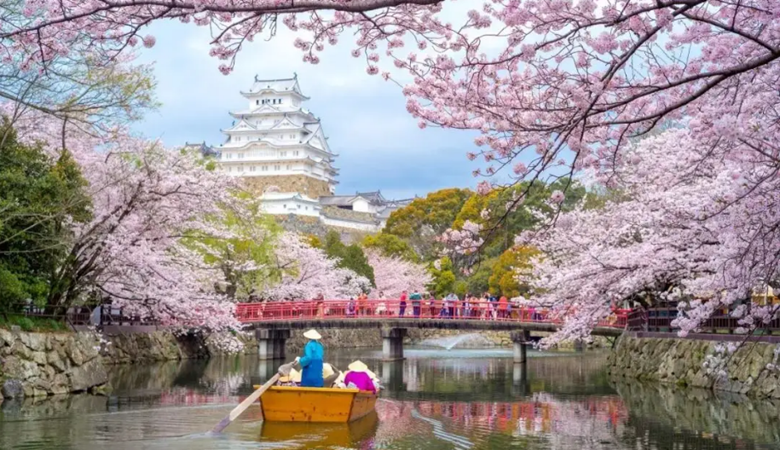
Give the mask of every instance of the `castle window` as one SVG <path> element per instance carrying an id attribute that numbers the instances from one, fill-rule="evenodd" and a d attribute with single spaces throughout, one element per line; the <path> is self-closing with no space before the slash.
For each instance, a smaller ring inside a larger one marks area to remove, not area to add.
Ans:
<path id="1" fill-rule="evenodd" d="M 238 153 L 238 154 L 237 158 L 239 159 L 243 159 L 244 155 L 243 153 Z"/>
<path id="2" fill-rule="evenodd" d="M 286 168 L 286 170 L 291 170 L 291 165 L 287 165 Z"/>
<path id="3" fill-rule="evenodd" d="M 259 105 L 260 104 L 260 100 L 258 100 L 260 99 L 256 100 L 256 105 Z"/>
<path id="4" fill-rule="evenodd" d="M 232 172 L 232 167 L 228 167 L 228 172 Z"/>
<path id="5" fill-rule="evenodd" d="M 266 165 L 262 166 L 262 170 L 265 171 L 269 170 L 268 169 L 268 166 L 264 166 Z"/>
<path id="6" fill-rule="evenodd" d="M 251 166 L 250 169 L 251 172 L 255 172 L 256 166 Z"/>
<path id="7" fill-rule="evenodd" d="M 282 104 L 282 99 L 280 99 L 282 98 L 278 99 L 278 104 Z"/>
<path id="8" fill-rule="evenodd" d="M 275 171 L 279 171 L 280 170 L 280 166 L 279 165 L 275 165 L 274 168 Z"/>
<path id="9" fill-rule="evenodd" d="M 243 166 L 238 166 L 237 169 L 238 172 L 243 172 Z"/>
<path id="10" fill-rule="evenodd" d="M 294 151 L 294 156 L 299 156 L 299 151 Z"/>

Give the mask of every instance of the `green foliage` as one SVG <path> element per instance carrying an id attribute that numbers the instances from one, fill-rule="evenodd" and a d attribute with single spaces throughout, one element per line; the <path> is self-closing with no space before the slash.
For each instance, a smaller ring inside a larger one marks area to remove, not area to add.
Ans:
<path id="1" fill-rule="evenodd" d="M 444 257 L 439 260 L 438 268 L 433 264 L 430 265 L 429 270 L 432 278 L 432 282 L 428 287 L 429 292 L 435 294 L 437 298 L 441 298 L 453 292 L 455 287 L 456 277 L 453 271 L 453 264 L 449 257 Z"/>
<path id="2" fill-rule="evenodd" d="M 369 249 L 375 249 L 385 256 L 392 257 L 399 257 L 414 262 L 419 262 L 420 258 L 406 241 L 395 235 L 382 232 L 375 235 L 367 235 L 362 242 L 363 247 Z"/>
<path id="3" fill-rule="evenodd" d="M 478 266 L 473 269 L 473 273 L 465 279 L 467 286 L 467 292 L 477 296 L 489 290 L 489 279 L 493 273 L 493 269 L 498 259 L 496 258 L 491 258 L 480 262 Z"/>
<path id="4" fill-rule="evenodd" d="M 489 288 L 491 293 L 504 295 L 510 298 L 516 297 L 522 294 L 527 294 L 528 287 L 519 283 L 517 279 L 518 271 L 528 272 L 531 268 L 530 259 L 538 254 L 538 251 L 529 247 L 508 248 L 499 258 L 493 269 L 492 273 L 489 279 Z"/>
<path id="5" fill-rule="evenodd" d="M 437 248 L 433 239 L 449 228 L 464 203 L 473 193 L 466 189 L 450 188 L 431 193 L 425 198 L 418 198 L 405 207 L 395 211 L 390 215 L 383 233 L 394 235 L 405 240 L 423 260 L 431 260 L 436 256 Z"/>
<path id="6" fill-rule="evenodd" d="M 67 150 L 62 150 L 56 159 L 52 159 L 38 146 L 30 146 L 20 143 L 14 130 L 7 120 L 3 119 L 0 129 L 0 306 L 30 300 L 43 305 L 57 288 L 51 286 L 50 278 L 67 254 L 72 236 L 65 222 L 85 222 L 91 219 L 91 202 L 85 190 L 86 182 L 81 175 L 79 168 Z"/>
<path id="7" fill-rule="evenodd" d="M 359 275 L 366 277 L 370 282 L 372 286 L 375 286 L 375 281 L 373 268 L 369 263 L 367 258 L 361 247 L 356 244 L 352 244 L 348 246 L 342 243 L 338 232 L 332 230 L 327 233 L 323 247 L 328 257 L 339 259 L 338 267 L 350 269 Z"/>
<path id="8" fill-rule="evenodd" d="M 47 318 L 25 317 L 26 316 L 9 315 L 6 317 L 0 314 L 0 328 L 10 329 L 13 326 L 18 326 L 24 331 L 37 331 L 44 332 L 69 331 L 70 329 L 68 325 L 63 321 Z"/>
<path id="9" fill-rule="evenodd" d="M 193 232 L 188 233 L 182 241 L 187 247 L 200 253 L 206 263 L 220 268 L 228 282 L 223 291 L 232 298 L 246 300 L 259 288 L 281 275 L 272 271 L 275 239 L 282 230 L 280 226 L 270 217 L 261 212 L 259 203 L 246 193 L 235 193 L 237 203 L 235 209 L 225 206 L 219 217 L 208 218 L 213 222 L 228 229 L 234 237 L 229 239 Z"/>

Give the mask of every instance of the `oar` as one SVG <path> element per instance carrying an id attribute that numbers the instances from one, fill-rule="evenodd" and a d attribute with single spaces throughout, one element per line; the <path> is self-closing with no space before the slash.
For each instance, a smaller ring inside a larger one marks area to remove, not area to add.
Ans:
<path id="1" fill-rule="evenodd" d="M 262 396 L 264 392 L 277 382 L 280 377 L 280 373 L 289 373 L 295 361 L 281 366 L 276 374 L 258 389 L 254 392 L 236 407 L 213 428 L 212 432 L 216 433 L 220 433 L 245 411 L 249 406 L 255 402 Z"/>

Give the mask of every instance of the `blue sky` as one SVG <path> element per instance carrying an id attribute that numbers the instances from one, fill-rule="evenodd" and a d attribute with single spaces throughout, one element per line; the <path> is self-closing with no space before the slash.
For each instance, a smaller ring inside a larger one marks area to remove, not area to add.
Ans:
<path id="1" fill-rule="evenodd" d="M 221 143 L 224 137 L 219 130 L 230 126 L 232 118 L 227 111 L 246 107 L 245 100 L 238 92 L 250 88 L 255 74 L 263 78 L 283 78 L 297 72 L 302 91 L 311 98 L 306 106 L 321 118 L 332 149 L 339 154 L 335 164 L 341 170 L 337 192 L 341 194 L 380 189 L 387 198 L 405 198 L 447 187 L 474 187 L 477 180 L 470 174 L 478 165 L 465 159 L 466 152 L 475 150 L 472 133 L 431 128 L 421 130 L 405 108 L 406 100 L 397 85 L 366 73 L 365 61 L 350 57 L 351 45 L 346 39 L 325 51 L 318 66 L 302 63 L 302 52 L 292 46 L 292 34 L 283 29 L 271 42 L 260 40 L 247 46 L 239 55 L 235 71 L 227 77 L 216 70 L 221 61 L 209 56 L 209 32 L 207 28 L 162 21 L 148 29 L 157 38 L 155 48 L 141 50 L 141 62 L 153 62 L 158 83 L 157 96 L 162 104 L 160 110 L 151 113 L 135 128 L 147 136 L 161 138 L 167 146 L 204 141 L 213 145 Z"/>

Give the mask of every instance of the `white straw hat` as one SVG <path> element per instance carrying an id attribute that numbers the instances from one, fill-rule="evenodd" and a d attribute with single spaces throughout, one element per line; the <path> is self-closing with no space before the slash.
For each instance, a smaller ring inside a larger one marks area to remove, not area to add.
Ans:
<path id="1" fill-rule="evenodd" d="M 316 330 L 312 329 L 310 329 L 303 334 L 304 337 L 313 340 L 318 340 L 322 338 L 322 337 Z"/>
<path id="2" fill-rule="evenodd" d="M 368 368 L 364 363 L 358 360 L 353 362 L 348 366 L 349 371 L 362 372 L 366 372 Z"/>

